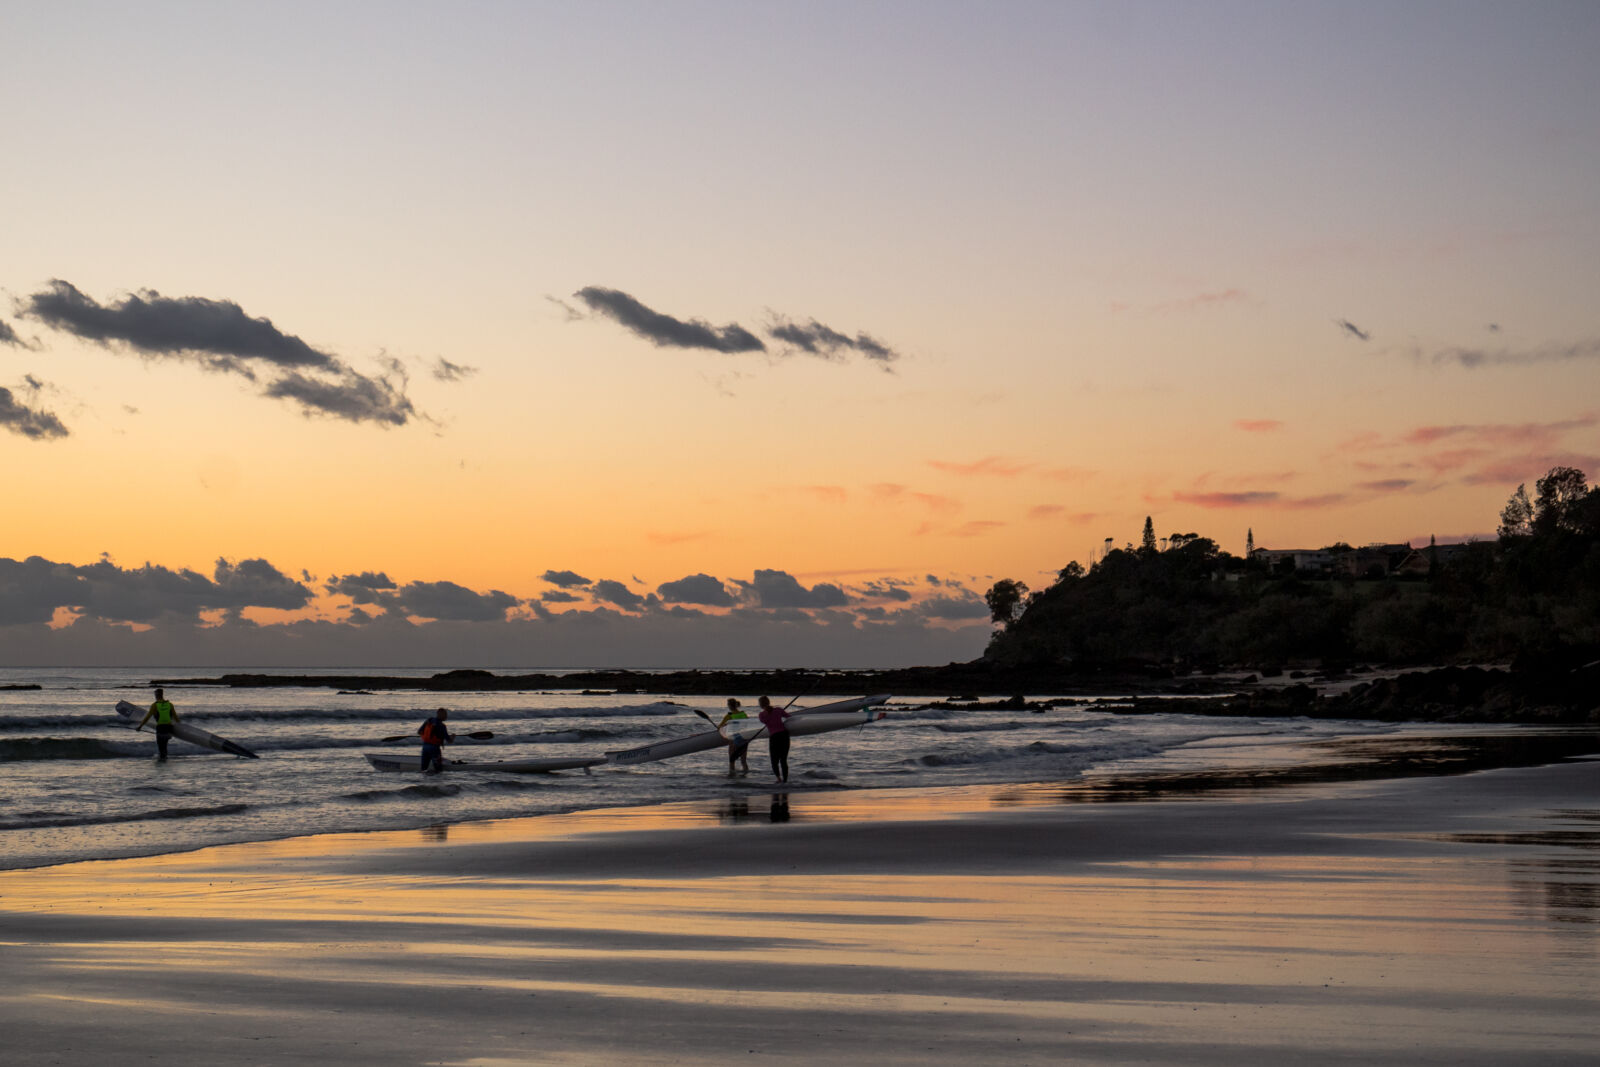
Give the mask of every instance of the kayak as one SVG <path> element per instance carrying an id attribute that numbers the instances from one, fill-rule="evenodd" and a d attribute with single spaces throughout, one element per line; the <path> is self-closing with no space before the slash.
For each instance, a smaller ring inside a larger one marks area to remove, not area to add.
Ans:
<path id="1" fill-rule="evenodd" d="M 174 723 L 172 736 L 210 750 L 243 758 L 258 759 L 256 754 L 242 746 L 180 719 Z M 148 710 L 125 701 L 118 701 L 115 708 L 120 720 L 129 727 L 137 727 Z"/>
<path id="2" fill-rule="evenodd" d="M 765 729 L 757 719 L 732 720 L 720 730 L 715 729 L 628 750 L 610 752 L 606 755 L 612 764 L 631 765 L 654 761 L 733 744 L 745 746 L 757 737 L 765 736 Z M 863 724 L 883 718 L 886 713 L 871 709 L 890 700 L 892 694 L 881 694 L 836 702 L 792 713 L 787 722 L 787 730 L 793 736 L 805 736 Z"/>
<path id="3" fill-rule="evenodd" d="M 459 760 L 445 760 L 443 766 L 447 771 L 492 771 L 516 773 L 545 773 L 553 771 L 582 768 L 586 770 L 592 766 L 605 763 L 605 758 L 589 757 L 569 757 L 565 758 L 536 758 L 478 762 Z M 365 758 L 376 770 L 420 773 L 420 756 L 416 754 L 364 753 Z"/>

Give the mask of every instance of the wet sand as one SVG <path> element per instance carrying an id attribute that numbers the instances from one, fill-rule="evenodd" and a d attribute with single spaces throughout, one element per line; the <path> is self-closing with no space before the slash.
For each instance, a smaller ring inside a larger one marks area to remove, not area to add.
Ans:
<path id="1" fill-rule="evenodd" d="M 0 1023 L 7 1063 L 556 1063 L 1595 1063 L 1594 1021 L 1600 1011 L 1600 761 L 1465 770 L 1445 749 L 1414 746 L 1400 753 L 1345 748 L 1326 760 L 1240 768 L 1229 773 L 950 790 L 788 793 L 736 789 L 720 802 L 214 848 L 187 854 L 0 873 Z M 1555 758 L 1486 746 L 1467 767 Z"/>

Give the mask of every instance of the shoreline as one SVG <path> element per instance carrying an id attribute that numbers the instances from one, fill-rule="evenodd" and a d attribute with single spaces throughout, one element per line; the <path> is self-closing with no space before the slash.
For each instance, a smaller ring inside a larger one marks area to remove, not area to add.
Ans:
<path id="1" fill-rule="evenodd" d="M 12 980 L 0 996 L 10 1063 L 98 1063 L 145 1050 L 179 1066 L 289 1059 L 351 1063 L 614 1063 L 855 1062 L 965 1064 L 1003 1057 L 1018 1064 L 1341 1062 L 1592 1063 L 1592 1015 L 1600 988 L 1600 759 L 1549 761 L 1486 735 L 1465 748 L 1405 738 L 1328 743 L 1320 761 L 1265 758 L 1209 775 L 1087 776 L 1080 782 L 934 789 L 792 792 L 781 806 L 769 789 L 741 797 L 399 831 L 328 835 L 0 873 L 0 931 Z"/>

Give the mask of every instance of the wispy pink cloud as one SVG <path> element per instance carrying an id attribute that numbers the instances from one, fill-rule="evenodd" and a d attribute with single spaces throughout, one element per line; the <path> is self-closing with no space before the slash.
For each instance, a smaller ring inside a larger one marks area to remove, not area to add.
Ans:
<path id="1" fill-rule="evenodd" d="M 929 460 L 928 465 L 945 472 L 968 476 L 982 476 L 1011 477 L 1032 468 L 1034 464 L 1021 462 L 998 456 L 988 456 L 969 463 L 938 460 Z"/>
<path id="2" fill-rule="evenodd" d="M 961 537 L 972 537 L 982 535 L 1005 526 L 1006 522 L 991 520 L 974 520 L 963 524 L 950 531 L 952 536 Z"/>
<path id="3" fill-rule="evenodd" d="M 1028 517 L 1032 519 L 1043 519 L 1052 518 L 1063 513 L 1065 509 L 1062 505 L 1036 505 L 1029 509 Z"/>
<path id="4" fill-rule="evenodd" d="M 1091 469 L 1078 467 L 1066 466 L 1045 469 L 1039 472 L 1040 476 L 1053 481 L 1070 482 L 1086 481 L 1094 477 L 1097 472 Z"/>
<path id="5" fill-rule="evenodd" d="M 1272 419 L 1237 419 L 1234 424 L 1236 428 L 1246 432 L 1259 433 L 1276 431 L 1284 425 L 1283 421 Z"/>
<path id="6" fill-rule="evenodd" d="M 801 487 L 801 491 L 810 495 L 823 502 L 836 503 L 844 503 L 848 498 L 848 492 L 844 487 L 833 485 L 812 485 Z"/>
<path id="7" fill-rule="evenodd" d="M 1462 480 L 1468 484 L 1493 484 L 1510 485 L 1533 481 L 1542 476 L 1551 468 L 1557 466 L 1575 467 L 1589 474 L 1600 472 L 1600 455 L 1569 452 L 1533 453 L 1502 457 L 1464 476 Z"/>
<path id="8" fill-rule="evenodd" d="M 664 546 L 674 545 L 707 539 L 711 535 L 706 531 L 679 532 L 651 531 L 646 533 L 646 539 L 652 544 Z"/>
<path id="9" fill-rule="evenodd" d="M 1374 492 L 1393 492 L 1406 489 L 1416 484 L 1412 479 L 1404 479 L 1392 478 L 1363 482 L 1358 484 L 1358 488 Z"/>

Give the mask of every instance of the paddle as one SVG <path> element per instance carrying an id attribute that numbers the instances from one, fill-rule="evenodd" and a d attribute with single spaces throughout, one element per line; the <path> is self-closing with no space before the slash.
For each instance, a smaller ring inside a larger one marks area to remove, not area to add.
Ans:
<path id="1" fill-rule="evenodd" d="M 479 731 L 471 732 L 460 736 L 477 740 L 486 740 L 491 739 L 495 736 L 492 731 Z M 407 740 L 417 735 L 400 735 L 383 738 L 381 742 L 394 742 Z"/>

